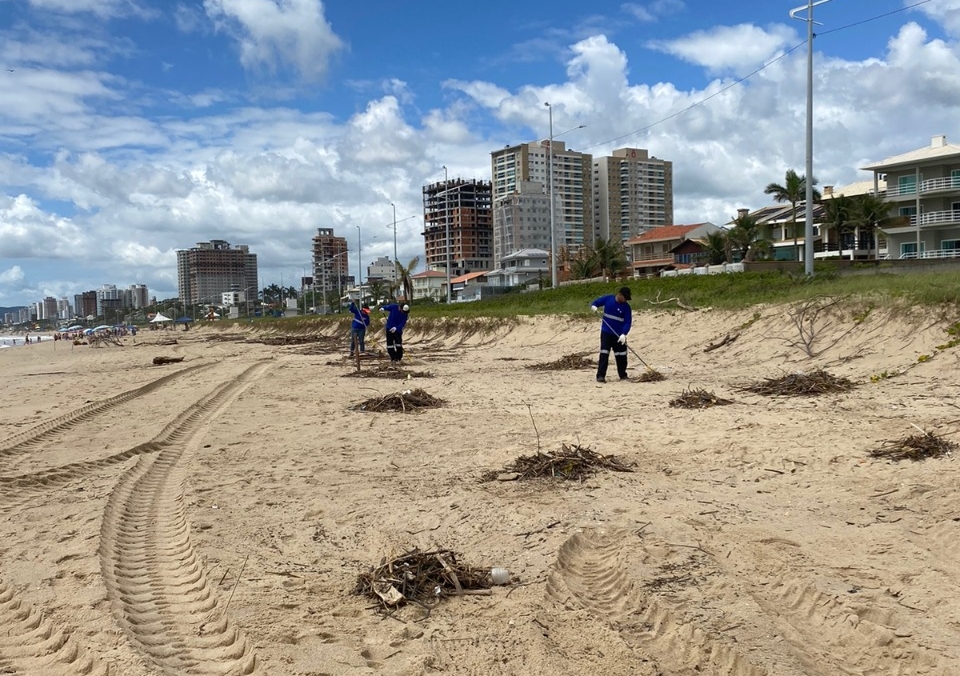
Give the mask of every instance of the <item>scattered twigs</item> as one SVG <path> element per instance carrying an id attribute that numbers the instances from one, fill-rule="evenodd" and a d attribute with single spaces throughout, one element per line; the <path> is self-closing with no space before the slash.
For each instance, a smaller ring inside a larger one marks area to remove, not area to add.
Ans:
<path id="1" fill-rule="evenodd" d="M 792 396 L 815 395 L 850 391 L 855 387 L 854 383 L 846 378 L 834 376 L 823 370 L 816 370 L 809 374 L 799 373 L 789 374 L 779 378 L 769 378 L 759 382 L 739 388 L 740 390 L 768 396 L 783 395 Z"/>
<path id="2" fill-rule="evenodd" d="M 684 304 L 679 298 L 676 297 L 660 300 L 661 292 L 659 289 L 654 300 L 646 299 L 651 305 L 657 305 L 657 306 L 669 303 L 674 303 L 682 309 L 689 311 L 693 311 L 697 308 Z"/>
<path id="3" fill-rule="evenodd" d="M 584 353 L 573 354 L 567 355 L 553 362 L 532 364 L 524 367 L 528 369 L 541 371 L 548 370 L 571 370 L 591 368 L 597 366 L 594 362 L 586 358 Z"/>
<path id="4" fill-rule="evenodd" d="M 354 370 L 344 374 L 344 377 L 378 378 L 389 379 L 428 378 L 434 377 L 432 373 L 426 372 L 411 372 L 391 362 L 377 363 L 375 366 L 366 370 Z"/>
<path id="5" fill-rule="evenodd" d="M 561 450 L 556 452 L 537 453 L 531 456 L 521 456 L 503 470 L 487 471 L 482 478 L 487 481 L 495 480 L 505 472 L 516 474 L 519 480 L 542 478 L 549 478 L 581 481 L 595 474 L 601 469 L 622 472 L 632 472 L 633 464 L 627 464 L 612 455 L 603 456 L 577 444 L 570 446 L 563 444 Z"/>
<path id="6" fill-rule="evenodd" d="M 444 403 L 441 399 L 434 397 L 419 387 L 418 389 L 409 390 L 380 397 L 375 397 L 364 401 L 354 406 L 351 410 L 375 412 L 396 411 L 407 413 L 417 412 L 424 409 L 441 407 Z"/>
<path id="7" fill-rule="evenodd" d="M 890 459 L 894 461 L 907 460 L 919 461 L 924 459 L 941 457 L 949 454 L 956 448 L 957 444 L 932 433 L 920 430 L 918 434 L 909 435 L 898 440 L 885 442 L 880 447 L 869 452 L 870 457 Z"/>
<path id="8" fill-rule="evenodd" d="M 668 403 L 672 407 L 701 409 L 713 406 L 726 405 L 734 403 L 734 401 L 718 397 L 713 393 L 702 389 L 693 389 L 689 390 L 684 390 L 682 394 Z"/>
<path id="9" fill-rule="evenodd" d="M 402 606 L 411 603 L 418 605 L 428 612 L 444 597 L 466 595 L 489 594 L 492 583 L 488 569 L 466 566 L 458 561 L 459 555 L 452 551 L 444 549 L 427 552 L 414 549 L 389 560 L 385 559 L 377 566 L 358 576 L 354 592 L 371 598 L 378 602 L 380 612 L 389 613 Z"/>
<path id="10" fill-rule="evenodd" d="M 665 380 L 666 378 L 662 373 L 653 369 L 648 366 L 646 371 L 636 378 L 640 382 L 657 382 Z"/>
<path id="11" fill-rule="evenodd" d="M 728 332 L 721 341 L 713 344 L 709 344 L 702 352 L 707 353 L 729 344 L 733 343 L 739 337 L 740 333 L 731 336 Z"/>
<path id="12" fill-rule="evenodd" d="M 537 452 L 540 453 L 541 449 L 541 445 L 539 432 L 536 425 L 535 418 L 532 412 L 532 408 L 530 404 L 526 403 L 528 410 L 530 414 L 537 441 Z"/>

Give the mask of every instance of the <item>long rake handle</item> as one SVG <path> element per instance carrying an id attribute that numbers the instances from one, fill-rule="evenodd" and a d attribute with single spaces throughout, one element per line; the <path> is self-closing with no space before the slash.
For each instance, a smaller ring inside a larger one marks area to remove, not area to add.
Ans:
<path id="1" fill-rule="evenodd" d="M 653 370 L 643 359 L 632 347 L 625 343 L 626 346 L 630 351 L 647 369 L 651 371 Z M 601 316 L 602 324 L 612 331 L 613 327 L 609 325 L 604 317 Z"/>

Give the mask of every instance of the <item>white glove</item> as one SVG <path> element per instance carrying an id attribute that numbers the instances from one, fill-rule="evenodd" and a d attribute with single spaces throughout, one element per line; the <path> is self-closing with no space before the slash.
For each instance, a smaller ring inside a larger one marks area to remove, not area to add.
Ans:
<path id="1" fill-rule="evenodd" d="M 619 337 L 618 342 L 622 345 L 626 345 L 626 342 L 627 338 L 626 334 L 621 334 Z"/>
<path id="2" fill-rule="evenodd" d="M 379 310 L 381 313 L 385 313 L 388 311 L 385 308 L 381 307 L 380 306 Z"/>
<path id="3" fill-rule="evenodd" d="M 394 327 L 389 330 L 390 333 L 395 333 L 396 331 L 396 327 Z"/>
<path id="4" fill-rule="evenodd" d="M 591 309 L 593 312 L 597 312 L 600 310 L 599 306 L 591 305 Z"/>

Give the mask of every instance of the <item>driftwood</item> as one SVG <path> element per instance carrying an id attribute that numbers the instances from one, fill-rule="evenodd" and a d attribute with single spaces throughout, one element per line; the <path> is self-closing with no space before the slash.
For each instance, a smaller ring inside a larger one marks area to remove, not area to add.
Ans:
<path id="1" fill-rule="evenodd" d="M 655 300 L 646 299 L 649 304 L 659 306 L 668 303 L 675 303 L 680 308 L 687 311 L 695 311 L 697 308 L 684 304 L 678 297 L 674 297 L 662 300 L 660 300 L 661 291 L 658 290 Z"/>
<path id="2" fill-rule="evenodd" d="M 183 361 L 185 357 L 173 357 L 159 356 L 153 358 L 152 363 L 155 365 L 164 365 L 168 364 L 179 363 Z"/>
<path id="3" fill-rule="evenodd" d="M 703 351 L 705 353 L 710 352 L 724 346 L 732 343 L 738 338 L 740 334 L 738 333 L 732 336 L 728 332 L 723 339 L 717 343 L 713 344 L 709 344 Z"/>

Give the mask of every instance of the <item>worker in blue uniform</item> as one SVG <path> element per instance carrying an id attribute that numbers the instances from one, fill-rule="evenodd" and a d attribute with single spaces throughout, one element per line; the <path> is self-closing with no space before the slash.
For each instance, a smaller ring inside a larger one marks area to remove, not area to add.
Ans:
<path id="1" fill-rule="evenodd" d="M 631 307 L 628 302 L 631 298 L 631 292 L 629 287 L 623 286 L 616 294 L 602 296 L 594 300 L 591 304 L 591 309 L 595 312 L 601 312 L 600 353 L 597 374 L 597 382 L 602 383 L 606 382 L 606 374 L 608 366 L 610 351 L 614 354 L 618 375 L 621 380 L 627 379 L 627 336 L 631 328 L 632 320 L 632 314 Z"/>

